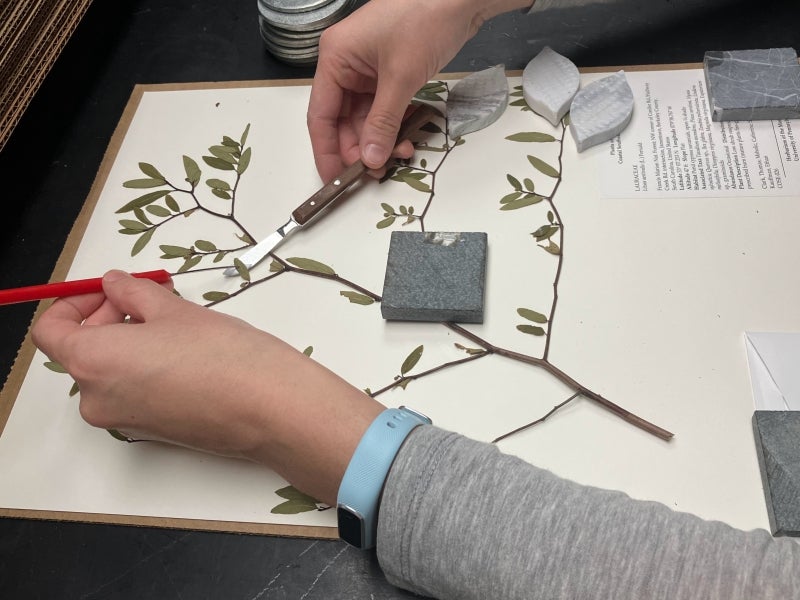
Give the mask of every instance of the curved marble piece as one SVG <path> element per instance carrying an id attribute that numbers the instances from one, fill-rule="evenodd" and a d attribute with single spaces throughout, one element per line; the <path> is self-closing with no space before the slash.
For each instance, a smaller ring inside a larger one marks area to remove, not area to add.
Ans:
<path id="1" fill-rule="evenodd" d="M 632 116 L 634 104 L 633 94 L 623 71 L 617 73 L 591 83 L 577 93 L 570 107 L 570 130 L 576 143 L 578 152 L 613 138 L 627 126 Z"/>
<path id="2" fill-rule="evenodd" d="M 525 67 L 522 77 L 523 96 L 529 106 L 532 110 L 556 126 L 569 109 L 571 103 L 580 86 L 580 74 L 575 64 L 546 45 Z"/>
<path id="3" fill-rule="evenodd" d="M 471 74 L 455 84 L 448 95 L 446 109 L 449 126 L 449 135 L 453 139 L 484 128 L 496 121 L 504 112 L 508 104 L 509 91 L 504 65 L 500 64 L 478 72 Z"/>

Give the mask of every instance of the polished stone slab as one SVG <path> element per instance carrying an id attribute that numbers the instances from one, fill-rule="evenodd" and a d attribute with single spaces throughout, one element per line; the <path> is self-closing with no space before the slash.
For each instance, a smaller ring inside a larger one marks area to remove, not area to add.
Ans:
<path id="1" fill-rule="evenodd" d="M 755 411 L 752 420 L 757 454 L 763 485 L 771 531 L 775 536 L 800 536 L 800 411 Z"/>
<path id="2" fill-rule="evenodd" d="M 487 240 L 487 234 L 482 232 L 408 232 L 394 231 L 391 236 L 381 307 L 382 316 L 389 320 L 477 323 L 483 323 Z"/>
<path id="3" fill-rule="evenodd" d="M 614 74 L 592 82 L 577 93 L 570 106 L 570 130 L 579 152 L 611 139 L 620 133 L 628 124 L 632 116 L 634 105 L 634 97 L 623 70 Z"/>
<path id="4" fill-rule="evenodd" d="M 523 96 L 528 105 L 532 110 L 546 119 L 553 125 L 557 125 L 569 109 L 570 105 L 580 86 L 580 74 L 575 64 L 565 57 L 546 46 L 525 67 L 522 77 Z"/>
<path id="5" fill-rule="evenodd" d="M 774 48 L 733 51 L 708 51 L 704 57 L 704 70 L 711 112 L 713 121 L 786 119 L 800 118 L 800 67 L 795 49 L 789 48 Z"/>
<path id="6" fill-rule="evenodd" d="M 500 64 L 469 75 L 455 84 L 448 94 L 446 109 L 449 126 L 449 137 L 453 139 L 480 130 L 494 123 L 503 113 L 508 105 L 509 91 L 504 65 Z"/>

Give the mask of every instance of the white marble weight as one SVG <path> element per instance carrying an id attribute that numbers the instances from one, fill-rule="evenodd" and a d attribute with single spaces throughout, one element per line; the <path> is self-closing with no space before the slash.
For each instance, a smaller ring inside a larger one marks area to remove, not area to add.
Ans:
<path id="1" fill-rule="evenodd" d="M 553 125 L 557 125 L 569 109 L 570 105 L 580 86 L 580 74 L 575 64 L 565 57 L 546 46 L 525 67 L 522 77 L 523 96 L 528 105 L 532 110 L 546 119 Z"/>
<path id="2" fill-rule="evenodd" d="M 449 126 L 449 136 L 453 139 L 480 130 L 494 123 L 504 112 L 508 104 L 509 91 L 504 66 L 501 64 L 472 74 L 457 82 L 450 91 L 447 101 L 446 109 Z"/>
<path id="3" fill-rule="evenodd" d="M 570 130 L 579 152 L 613 138 L 625 129 L 632 116 L 634 104 L 633 93 L 622 70 L 617 73 L 591 83 L 577 93 L 570 107 Z"/>

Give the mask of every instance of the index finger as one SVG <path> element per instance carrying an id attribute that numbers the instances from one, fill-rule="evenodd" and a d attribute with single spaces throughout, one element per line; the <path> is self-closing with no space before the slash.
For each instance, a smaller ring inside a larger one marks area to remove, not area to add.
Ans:
<path id="1" fill-rule="evenodd" d="M 322 65 L 317 71 L 312 84 L 307 115 L 307 126 L 309 133 L 316 166 L 322 180 L 326 182 L 334 177 L 344 167 L 340 154 L 340 150 L 338 126 L 344 99 L 344 91 L 333 78 L 329 70 Z"/>

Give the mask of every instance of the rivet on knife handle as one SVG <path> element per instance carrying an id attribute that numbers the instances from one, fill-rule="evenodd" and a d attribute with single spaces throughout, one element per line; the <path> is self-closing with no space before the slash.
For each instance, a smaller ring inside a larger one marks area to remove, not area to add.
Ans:
<path id="1" fill-rule="evenodd" d="M 357 162 L 348 167 L 333 180 L 320 189 L 292 212 L 293 219 L 300 225 L 304 225 L 308 222 L 332 202 L 343 192 L 366 172 L 367 168 L 359 159 Z M 432 119 L 436 113 L 432 108 L 426 105 L 422 105 L 403 122 L 397 136 L 397 143 L 405 140 L 413 133 Z"/>

